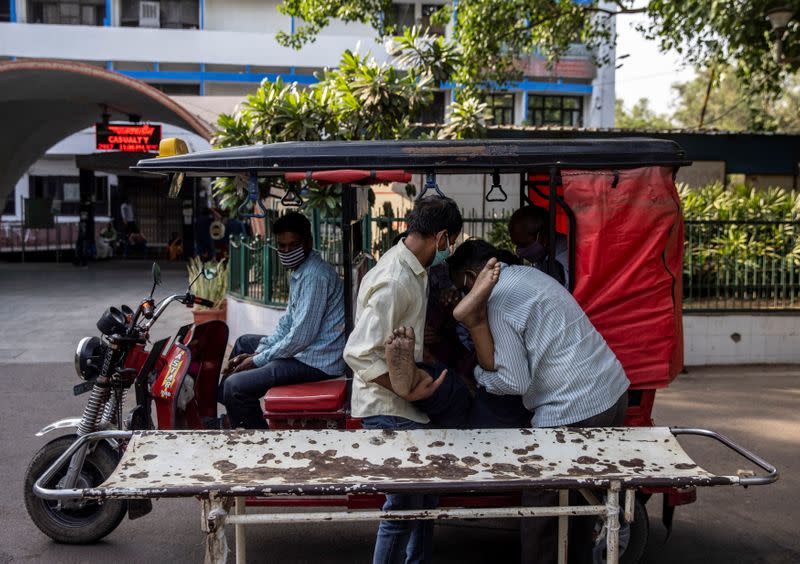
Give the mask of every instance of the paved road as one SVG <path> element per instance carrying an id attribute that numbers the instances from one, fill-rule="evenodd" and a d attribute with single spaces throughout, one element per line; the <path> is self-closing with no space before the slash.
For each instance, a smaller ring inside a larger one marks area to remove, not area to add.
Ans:
<path id="1" fill-rule="evenodd" d="M 33 452 L 43 443 L 32 434 L 51 420 L 79 414 L 85 396 L 74 398 L 70 389 L 76 381 L 70 359 L 77 338 L 93 332 L 94 320 L 108 303 L 131 302 L 147 293 L 148 266 L 141 263 L 125 263 L 114 273 L 110 265 L 78 272 L 70 267 L 0 265 L 0 350 L 8 351 L 0 362 L 0 449 L 0 473 L 9 489 L 0 508 L 0 562 L 201 562 L 202 551 L 197 504 L 194 500 L 164 500 L 157 502 L 153 513 L 138 521 L 125 521 L 113 534 L 94 546 L 79 547 L 59 545 L 48 540 L 29 522 L 22 503 L 22 475 Z M 662 563 L 792 563 L 800 561 L 800 539 L 797 534 L 800 436 L 800 366 L 788 367 L 748 367 L 695 369 L 680 377 L 670 389 L 659 393 L 655 415 L 659 424 L 706 427 L 722 431 L 777 464 L 783 474 L 778 484 L 761 488 L 709 488 L 701 490 L 698 503 L 677 510 L 673 535 L 665 544 L 657 498 L 648 504 L 652 534 L 645 562 Z M 333 524 L 289 525 L 251 529 L 248 550 L 251 562 L 369 562 L 374 531 L 373 524 Z M 436 562 L 517 562 L 516 535 L 510 523 L 500 521 L 487 524 L 476 522 L 437 525 Z M 745 466 L 722 449 L 687 439 L 684 446 L 697 460 L 711 470 L 728 472 Z M 164 294 L 171 287 L 180 292 L 184 276 L 178 269 L 165 272 Z M 169 321 L 176 327 L 187 319 Z M 43 352 L 38 343 L 52 350 Z M 175 315 L 186 315 L 178 307 Z"/>

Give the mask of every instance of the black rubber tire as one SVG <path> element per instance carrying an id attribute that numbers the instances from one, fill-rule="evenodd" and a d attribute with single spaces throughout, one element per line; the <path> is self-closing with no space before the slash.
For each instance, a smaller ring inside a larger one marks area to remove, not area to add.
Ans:
<path id="1" fill-rule="evenodd" d="M 117 500 L 95 501 L 88 501 L 84 507 L 72 509 L 57 509 L 55 501 L 41 499 L 33 493 L 33 484 L 46 470 L 76 439 L 76 435 L 68 435 L 57 438 L 43 446 L 34 456 L 26 471 L 24 489 L 24 498 L 27 511 L 34 524 L 45 534 L 55 541 L 68 544 L 87 544 L 95 542 L 109 534 L 120 524 L 127 510 L 126 502 Z M 88 486 L 96 486 L 103 482 L 114 470 L 119 459 L 117 454 L 106 442 L 98 442 L 93 452 L 87 456 L 81 471 L 81 478 Z M 62 472 L 56 475 L 48 486 L 53 488 L 67 471 L 65 467 Z"/>
<path id="2" fill-rule="evenodd" d="M 645 502 L 637 496 L 635 500 L 634 509 L 634 520 L 630 526 L 630 535 L 628 543 L 625 550 L 620 559 L 620 564 L 637 564 L 642 558 L 645 551 L 649 536 L 649 518 L 646 507 Z"/>

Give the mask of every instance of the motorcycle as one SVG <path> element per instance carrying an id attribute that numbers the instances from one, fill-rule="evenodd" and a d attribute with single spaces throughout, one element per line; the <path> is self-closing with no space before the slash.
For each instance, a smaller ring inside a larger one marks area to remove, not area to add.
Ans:
<path id="1" fill-rule="evenodd" d="M 152 508 L 150 500 L 123 501 L 117 500 L 50 501 L 39 498 L 33 493 L 33 484 L 58 457 L 80 436 L 103 430 L 188 429 L 221 428 L 222 421 L 217 412 L 217 389 L 228 338 L 228 327 L 222 320 L 182 326 L 174 337 L 149 343 L 149 331 L 169 306 L 175 302 L 191 307 L 197 305 L 212 307 L 214 303 L 190 293 L 192 286 L 201 275 L 211 280 L 217 271 L 206 266 L 190 283 L 186 293 L 172 295 L 157 302 L 152 298 L 161 280 L 160 268 L 155 262 L 152 267 L 153 283 L 149 296 L 143 299 L 135 311 L 126 305 L 107 308 L 96 324 L 101 336 L 85 337 L 79 342 L 75 356 L 75 369 L 83 382 L 73 387 L 75 395 L 90 393 L 81 417 L 58 420 L 43 428 L 35 435 L 42 436 L 61 429 L 74 429 L 73 433 L 57 437 L 43 446 L 33 457 L 25 474 L 24 497 L 27 512 L 38 528 L 53 540 L 71 544 L 93 543 L 112 532 L 128 513 L 130 520 L 146 515 Z M 112 473 L 127 445 L 122 441 L 108 440 L 80 449 L 73 456 L 68 467 L 49 482 L 48 487 L 63 488 L 85 488 L 99 485 Z M 125 415 L 125 402 L 132 387 L 136 405 Z"/>

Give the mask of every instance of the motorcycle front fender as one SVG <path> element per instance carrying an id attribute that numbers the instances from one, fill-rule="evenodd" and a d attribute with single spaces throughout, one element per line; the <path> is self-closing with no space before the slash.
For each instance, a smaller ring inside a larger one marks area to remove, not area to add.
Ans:
<path id="1" fill-rule="evenodd" d="M 35 436 L 39 437 L 56 430 L 71 428 L 76 429 L 80 423 L 81 419 L 80 417 L 75 417 L 73 418 L 67 418 L 56 421 L 46 426 L 36 433 Z"/>

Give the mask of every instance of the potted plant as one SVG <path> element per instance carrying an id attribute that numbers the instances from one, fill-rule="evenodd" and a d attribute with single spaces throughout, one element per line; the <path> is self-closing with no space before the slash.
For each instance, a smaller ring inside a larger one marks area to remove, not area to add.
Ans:
<path id="1" fill-rule="evenodd" d="M 203 263 L 199 257 L 193 257 L 190 261 L 188 267 L 188 273 L 192 291 L 198 297 L 214 302 L 214 307 L 211 308 L 199 305 L 193 305 L 194 324 L 198 324 L 213 320 L 226 320 L 226 296 L 228 288 L 228 269 L 226 261 L 208 261 Z"/>

